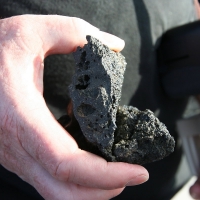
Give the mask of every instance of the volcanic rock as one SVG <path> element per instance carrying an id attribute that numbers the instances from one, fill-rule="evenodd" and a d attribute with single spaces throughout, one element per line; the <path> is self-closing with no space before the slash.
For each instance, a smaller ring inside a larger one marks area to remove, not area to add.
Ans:
<path id="1" fill-rule="evenodd" d="M 76 63 L 76 69 L 69 89 L 72 102 L 73 112 L 68 108 L 68 115 L 62 117 L 59 121 L 72 135 L 77 142 L 80 148 L 97 154 L 109 161 L 119 161 L 131 163 L 143 164 L 159 160 L 173 152 L 175 144 L 174 140 L 169 133 L 164 124 L 159 121 L 150 110 L 140 111 L 136 108 L 131 106 L 124 106 L 120 107 L 119 105 L 126 64 L 125 59 L 121 53 L 117 53 L 111 50 L 100 42 L 100 41 L 88 35 L 86 38 L 88 42 L 83 48 L 78 47 L 74 54 L 74 58 Z M 71 114 L 69 118 L 69 113 Z"/>
<path id="2" fill-rule="evenodd" d="M 113 155 L 115 156 L 115 160 L 124 162 L 142 164 L 148 163 L 159 160 L 163 158 L 173 152 L 175 144 L 173 137 L 169 133 L 165 125 L 161 122 L 154 115 L 154 113 L 147 109 L 145 111 L 141 111 L 134 107 L 130 106 L 123 106 L 119 107 L 116 118 L 117 130 L 116 128 L 113 147 Z"/>

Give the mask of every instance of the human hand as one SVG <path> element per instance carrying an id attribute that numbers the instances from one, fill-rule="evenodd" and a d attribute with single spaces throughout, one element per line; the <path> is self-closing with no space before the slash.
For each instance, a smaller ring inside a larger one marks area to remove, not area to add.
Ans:
<path id="1" fill-rule="evenodd" d="M 200 199 L 200 177 L 198 177 L 198 178 L 194 184 L 190 187 L 190 192 L 191 196 L 195 199 Z"/>
<path id="2" fill-rule="evenodd" d="M 118 38 L 100 31 L 96 28 L 84 21 L 80 19 L 61 16 L 47 16 L 25 15 L 0 20 L 0 129 L 0 164 L 17 175 L 30 184 L 46 199 L 109 199 L 119 194 L 126 185 L 136 185 L 148 180 L 148 173 L 142 166 L 123 163 L 110 163 L 97 156 L 79 149 L 75 141 L 57 122 L 48 109 L 43 98 L 43 61 L 46 56 L 51 54 L 58 53 L 66 54 L 75 50 L 77 46 L 83 46 L 86 42 L 85 35 L 92 35 L 100 40 L 114 50 L 119 51 L 124 47 L 124 42 Z"/>

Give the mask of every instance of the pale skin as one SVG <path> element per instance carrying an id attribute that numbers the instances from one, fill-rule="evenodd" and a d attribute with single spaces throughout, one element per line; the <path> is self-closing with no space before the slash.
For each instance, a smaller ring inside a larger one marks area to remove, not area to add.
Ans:
<path id="1" fill-rule="evenodd" d="M 99 39 L 105 44 L 115 51 L 121 51 L 124 46 L 124 41 L 112 35 L 99 31 L 99 29 L 80 19 L 61 16 L 44 16 L 24 15 L 0 20 L 0 97 L 1 101 L 0 106 L 0 164 L 9 170 L 15 173 L 21 178 L 36 188 L 36 189 L 44 198 L 49 200 L 78 199 L 100 199 L 109 199 L 121 193 L 125 186 L 132 186 L 140 184 L 148 180 L 148 172 L 142 166 L 123 163 L 113 163 L 107 162 L 102 158 L 82 150 L 78 148 L 77 144 L 74 140 L 57 122 L 48 109 L 43 98 L 43 72 L 44 68 L 43 61 L 46 56 L 52 54 L 68 54 L 74 51 L 77 46 L 83 46 L 86 42 L 85 35 L 92 35 Z"/>

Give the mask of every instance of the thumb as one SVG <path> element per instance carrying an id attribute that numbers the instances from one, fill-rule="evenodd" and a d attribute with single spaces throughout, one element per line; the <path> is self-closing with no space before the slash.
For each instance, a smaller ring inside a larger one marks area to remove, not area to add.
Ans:
<path id="1" fill-rule="evenodd" d="M 195 182 L 193 186 L 190 187 L 190 195 L 195 199 L 200 199 L 200 179 L 198 178 L 196 182 Z"/>

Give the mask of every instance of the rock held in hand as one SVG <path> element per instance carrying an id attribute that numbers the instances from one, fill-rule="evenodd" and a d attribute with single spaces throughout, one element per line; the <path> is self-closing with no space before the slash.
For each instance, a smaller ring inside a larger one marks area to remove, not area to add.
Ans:
<path id="1" fill-rule="evenodd" d="M 82 48 L 79 46 L 74 54 L 76 65 L 76 69 L 69 90 L 73 105 L 73 111 L 74 117 L 70 121 L 68 116 L 68 122 L 62 118 L 62 124 L 72 135 L 76 140 L 80 148 L 99 155 L 110 161 L 119 161 L 138 164 L 143 164 L 159 160 L 173 152 L 175 144 L 173 137 L 169 133 L 165 125 L 158 120 L 150 110 L 140 111 L 136 108 L 131 106 L 119 106 L 121 96 L 121 92 L 126 64 L 125 59 L 121 53 L 117 53 L 111 50 L 100 42 L 100 41 L 90 36 L 87 36 L 88 43 Z M 78 124 L 79 131 L 75 131 L 71 128 L 73 124 L 72 121 Z"/>

